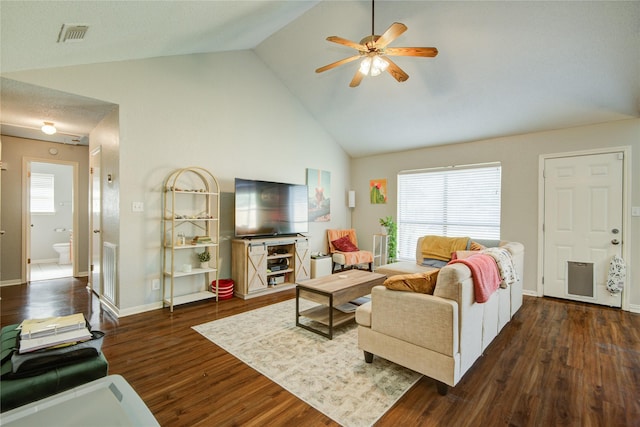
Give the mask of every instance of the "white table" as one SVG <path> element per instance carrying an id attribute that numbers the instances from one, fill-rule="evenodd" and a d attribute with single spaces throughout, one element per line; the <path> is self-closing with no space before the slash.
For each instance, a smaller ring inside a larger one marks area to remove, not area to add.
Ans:
<path id="1" fill-rule="evenodd" d="M 123 377 L 116 375 L 110 375 L 66 391 L 14 409 L 3 413 L 0 417 L 0 426 L 50 426 L 83 427 L 141 426 L 150 427 L 160 425 L 143 401 Z"/>

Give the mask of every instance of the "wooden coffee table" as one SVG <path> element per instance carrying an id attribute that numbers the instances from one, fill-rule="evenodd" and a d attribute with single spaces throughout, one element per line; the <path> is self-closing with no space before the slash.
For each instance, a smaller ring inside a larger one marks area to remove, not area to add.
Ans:
<path id="1" fill-rule="evenodd" d="M 355 312 L 346 313 L 334 308 L 358 298 L 370 294 L 372 288 L 383 283 L 386 278 L 385 275 L 357 269 L 354 269 L 297 283 L 296 290 L 296 325 L 331 339 L 335 327 L 355 318 Z M 307 324 L 300 323 L 300 317 L 305 317 L 313 320 L 328 327 L 328 333 Z M 300 297 L 322 305 L 300 312 L 299 306 Z"/>

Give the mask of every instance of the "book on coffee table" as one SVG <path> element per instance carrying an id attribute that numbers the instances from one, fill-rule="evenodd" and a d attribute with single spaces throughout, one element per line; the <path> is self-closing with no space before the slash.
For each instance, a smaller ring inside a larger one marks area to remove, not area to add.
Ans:
<path id="1" fill-rule="evenodd" d="M 358 305 L 351 303 L 353 302 L 349 302 L 338 306 L 336 306 L 334 308 L 344 313 L 351 313 L 355 312 L 358 307 Z"/>

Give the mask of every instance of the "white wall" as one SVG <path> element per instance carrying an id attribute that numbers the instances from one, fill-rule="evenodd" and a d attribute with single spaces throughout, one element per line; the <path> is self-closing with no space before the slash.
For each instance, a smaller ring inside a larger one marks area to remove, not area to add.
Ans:
<path id="1" fill-rule="evenodd" d="M 305 184 L 307 168 L 329 170 L 332 174 L 331 193 L 336 201 L 349 189 L 349 157 L 317 123 L 252 51 L 180 56 L 10 73 L 4 77 L 119 104 L 119 172 L 116 178 L 120 190 L 119 203 L 120 311 L 125 314 L 160 302 L 160 291 L 151 291 L 151 280 L 160 276 L 160 211 L 162 181 L 172 169 L 189 166 L 203 166 L 217 176 L 225 193 L 233 192 L 233 178 L 239 177 Z M 349 225 L 346 203 L 332 203 L 332 222 L 310 224 L 311 250 L 325 250 L 325 228 Z M 230 257 L 223 252 L 223 276 L 230 277 Z M 133 201 L 144 201 L 144 213 L 133 213 L 130 208 Z"/>
<path id="2" fill-rule="evenodd" d="M 498 161 L 502 162 L 502 202 L 501 239 L 522 242 L 525 246 L 525 270 L 524 289 L 533 294 L 537 289 L 538 215 L 538 164 L 540 155 L 611 147 L 630 146 L 632 151 L 631 176 L 632 196 L 628 207 L 640 205 L 640 118 L 592 126 L 588 126 L 459 144 L 442 146 L 356 159 L 352 161 L 352 182 L 359 199 L 353 217 L 359 236 L 368 236 L 379 231 L 378 219 L 388 215 L 396 216 L 397 175 L 398 171 L 442 166 L 471 164 Z M 640 311 L 640 269 L 633 270 L 633 266 L 640 266 L 640 217 L 630 217 L 629 231 L 631 252 L 631 258 L 626 260 L 632 280 L 629 302 Z M 367 199 L 369 179 L 387 178 L 389 189 L 388 203 L 384 205 L 370 205 Z M 371 244 L 370 239 L 361 239 L 363 244 Z"/>

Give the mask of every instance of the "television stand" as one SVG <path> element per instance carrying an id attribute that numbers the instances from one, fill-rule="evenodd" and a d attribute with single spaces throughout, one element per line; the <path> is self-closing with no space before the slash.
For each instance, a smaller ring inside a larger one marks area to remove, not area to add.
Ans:
<path id="1" fill-rule="evenodd" d="M 308 236 L 293 236 L 283 236 L 245 239 L 233 239 L 232 244 L 232 277 L 235 283 L 235 296 L 246 299 L 295 288 L 297 281 L 310 279 L 310 254 Z"/>

